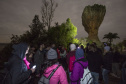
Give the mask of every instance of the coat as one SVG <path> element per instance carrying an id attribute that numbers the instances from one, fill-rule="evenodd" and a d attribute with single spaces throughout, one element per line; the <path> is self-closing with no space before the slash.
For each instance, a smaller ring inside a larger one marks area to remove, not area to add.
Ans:
<path id="1" fill-rule="evenodd" d="M 37 51 L 34 56 L 34 61 L 36 65 L 36 74 L 39 74 L 40 72 L 41 66 L 44 62 L 44 49 L 43 51 L 37 50 Z"/>
<path id="2" fill-rule="evenodd" d="M 51 77 L 49 82 L 51 83 L 49 84 L 58 84 L 59 81 L 60 83 L 61 84 L 68 84 L 66 72 L 64 70 L 62 66 L 60 66 L 55 72 L 52 77 Z M 55 64 L 51 66 L 46 69 L 43 75 L 46 77 L 47 77 L 51 74 L 52 70 L 56 68 L 58 65 L 59 64 Z"/>
<path id="3" fill-rule="evenodd" d="M 111 70 L 112 68 L 113 55 L 113 53 L 112 52 L 108 52 L 104 55 L 103 60 L 103 67 L 104 69 Z"/>
<path id="4" fill-rule="evenodd" d="M 12 80 L 11 81 L 10 80 L 11 84 L 29 84 L 27 83 L 31 80 L 29 80 L 30 74 L 33 72 L 30 70 L 28 70 L 26 65 L 24 61 L 23 60 L 25 56 L 25 52 L 26 52 L 28 46 L 24 45 L 26 44 L 20 43 L 21 44 L 17 44 L 13 46 L 14 50 L 12 53 L 13 53 L 13 55 L 9 61 L 8 62 L 8 67 L 7 67 L 10 73 L 11 77 L 10 79 L 10 76 L 7 78 Z"/>
<path id="5" fill-rule="evenodd" d="M 95 52 L 89 51 L 88 51 L 87 55 L 88 65 L 90 67 L 88 67 L 91 72 L 101 73 L 100 72 L 103 61 L 101 54 L 100 55 L 98 51 Z"/>
<path id="6" fill-rule="evenodd" d="M 73 67 L 73 70 L 71 74 L 71 77 L 70 76 L 71 84 L 80 84 L 80 80 L 83 77 L 84 69 L 82 66 L 83 65 L 86 68 L 88 66 L 88 61 L 83 57 L 79 59 L 74 62 L 74 67 Z M 80 62 L 80 63 L 77 62 Z M 80 64 L 81 63 L 81 64 Z M 82 64 L 82 65 L 81 64 Z"/>

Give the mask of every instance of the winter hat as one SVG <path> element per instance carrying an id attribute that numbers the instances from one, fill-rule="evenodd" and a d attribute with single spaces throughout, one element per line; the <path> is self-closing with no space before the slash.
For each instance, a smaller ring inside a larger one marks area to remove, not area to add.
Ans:
<path id="1" fill-rule="evenodd" d="M 48 51 L 47 55 L 47 59 L 57 59 L 57 52 L 53 49 L 52 48 Z"/>
<path id="2" fill-rule="evenodd" d="M 109 51 L 110 51 L 110 47 L 109 46 L 105 46 L 104 49 L 104 50 Z"/>
<path id="3" fill-rule="evenodd" d="M 78 59 L 82 57 L 84 57 L 84 53 L 83 49 L 79 48 L 76 50 L 76 56 L 75 54 L 76 59 Z"/>
<path id="4" fill-rule="evenodd" d="M 70 47 L 71 52 L 72 51 L 76 49 L 76 45 L 75 44 L 71 44 Z"/>

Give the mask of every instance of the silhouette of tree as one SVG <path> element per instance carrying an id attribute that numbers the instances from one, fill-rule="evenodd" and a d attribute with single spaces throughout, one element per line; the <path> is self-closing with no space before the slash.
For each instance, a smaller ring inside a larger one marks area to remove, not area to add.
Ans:
<path id="1" fill-rule="evenodd" d="M 42 19 L 42 23 L 44 23 L 45 28 L 47 25 L 49 31 L 51 24 L 51 23 L 54 16 L 54 14 L 55 10 L 58 6 L 57 2 L 56 4 L 54 0 L 42 0 L 42 4 L 41 11 L 42 18 L 40 19 Z"/>
<path id="2" fill-rule="evenodd" d="M 23 42 L 36 44 L 40 42 L 39 41 L 45 40 L 45 39 L 47 35 L 46 34 L 46 30 L 44 28 L 43 24 L 40 22 L 39 17 L 38 15 L 35 15 L 33 21 L 32 19 L 32 23 L 28 26 L 30 27 L 30 31 L 26 31 L 24 34 L 17 36 L 19 35 L 12 35 L 11 39 L 11 43 L 16 43 Z"/>
<path id="3" fill-rule="evenodd" d="M 109 33 L 104 35 L 103 39 L 108 39 L 108 41 L 110 44 L 111 47 L 111 43 L 113 42 L 113 39 L 120 38 L 117 33 L 113 33 L 109 32 Z"/>

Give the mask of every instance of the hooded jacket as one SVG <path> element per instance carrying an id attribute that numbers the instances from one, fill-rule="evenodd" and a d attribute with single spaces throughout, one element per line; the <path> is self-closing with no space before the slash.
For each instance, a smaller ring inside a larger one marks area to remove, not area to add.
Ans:
<path id="1" fill-rule="evenodd" d="M 71 84 L 80 84 L 80 79 L 83 77 L 83 73 L 84 73 L 84 68 L 86 68 L 88 66 L 88 61 L 84 58 L 84 52 L 83 52 L 83 49 L 79 48 L 76 49 L 76 54 L 75 57 L 76 57 L 76 61 L 74 62 L 74 67 L 73 67 L 73 70 L 70 79 L 71 79 Z M 85 67 L 83 68 L 82 65 Z M 82 63 L 80 64 L 80 63 Z M 83 64 L 81 65 L 81 64 Z"/>
<path id="2" fill-rule="evenodd" d="M 71 74 L 71 77 L 70 76 L 71 84 L 80 84 L 80 80 L 83 77 L 83 73 L 84 73 L 84 68 L 86 68 L 88 66 L 88 61 L 84 57 L 77 59 L 74 63 L 74 67 L 73 67 L 73 70 Z M 83 68 L 82 65 L 85 67 Z M 80 63 L 77 62 L 80 62 Z M 80 63 L 82 63 L 80 64 Z M 81 65 L 81 64 L 83 64 Z"/>
<path id="3" fill-rule="evenodd" d="M 52 77 L 51 77 L 49 82 L 51 82 L 48 84 L 58 84 L 58 82 L 61 84 L 68 84 L 67 80 L 67 76 L 65 71 L 64 70 L 62 66 L 60 66 L 55 72 Z M 53 70 L 54 69 L 59 65 L 57 64 L 55 64 L 51 66 L 46 69 L 44 73 L 44 76 L 48 78 L 48 77 L 51 73 Z"/>
<path id="4" fill-rule="evenodd" d="M 8 62 L 8 69 L 10 73 L 11 77 L 12 78 L 8 78 L 12 80 L 10 81 L 11 83 L 12 84 L 28 84 L 28 81 L 30 80 L 28 80 L 30 76 L 30 75 L 32 72 L 30 69 L 28 72 L 27 67 L 24 62 L 23 60 L 25 56 L 26 51 L 28 48 L 27 44 L 23 43 L 19 43 L 21 44 L 16 44 L 11 47 L 14 49 L 12 53 L 13 54 L 12 57 Z"/>

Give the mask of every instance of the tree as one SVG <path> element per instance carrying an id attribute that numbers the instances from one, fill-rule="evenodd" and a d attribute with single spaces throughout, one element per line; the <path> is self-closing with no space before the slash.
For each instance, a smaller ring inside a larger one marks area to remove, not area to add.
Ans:
<path id="1" fill-rule="evenodd" d="M 23 34 L 19 36 L 17 35 L 12 35 L 11 39 L 11 43 L 25 42 L 28 43 L 32 44 L 36 44 L 43 40 L 45 40 L 45 39 L 47 35 L 46 34 L 46 30 L 44 28 L 43 24 L 40 22 L 39 17 L 38 15 L 35 15 L 33 21 L 32 19 L 32 23 L 28 26 L 30 27 L 30 31 L 27 31 Z"/>
<path id="2" fill-rule="evenodd" d="M 104 35 L 103 39 L 108 39 L 108 41 L 110 44 L 111 47 L 111 43 L 113 42 L 113 39 L 120 38 L 117 33 L 113 33 L 109 32 L 109 33 Z"/>
<path id="3" fill-rule="evenodd" d="M 42 0 L 41 14 L 42 16 L 42 23 L 44 23 L 45 28 L 47 26 L 49 31 L 50 27 L 52 20 L 54 16 L 54 12 L 55 10 L 58 6 L 57 2 L 56 4 L 54 0 Z"/>
<path id="4" fill-rule="evenodd" d="M 58 25 L 56 26 L 51 28 L 48 32 L 48 36 L 49 42 L 52 42 L 57 44 L 57 45 L 61 44 L 59 45 L 64 45 L 66 48 L 69 43 L 74 41 L 74 38 L 77 34 L 77 28 L 72 24 L 70 19 L 68 18 L 65 23 L 60 24 L 62 25 Z"/>
<path id="5" fill-rule="evenodd" d="M 85 7 L 82 14 L 82 23 L 85 29 L 85 30 L 88 34 L 88 39 L 93 41 L 97 43 L 101 43 L 98 37 L 98 31 L 101 24 L 104 18 L 106 11 L 106 7 L 102 5 L 94 4 L 95 5 L 91 6 L 90 5 Z"/>

